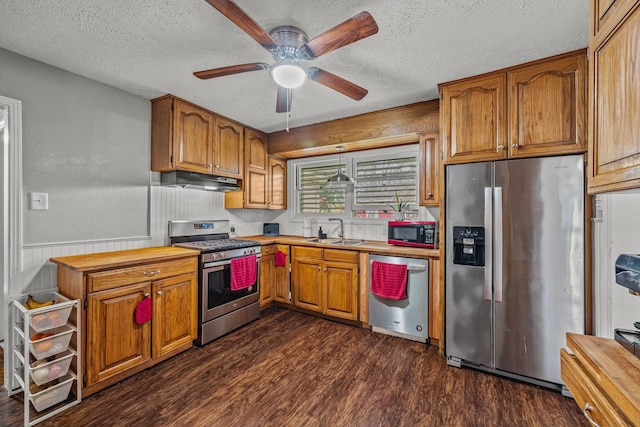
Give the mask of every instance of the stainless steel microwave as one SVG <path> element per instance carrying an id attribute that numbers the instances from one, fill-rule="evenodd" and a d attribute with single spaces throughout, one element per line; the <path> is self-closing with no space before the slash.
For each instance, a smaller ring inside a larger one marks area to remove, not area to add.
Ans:
<path id="1" fill-rule="evenodd" d="M 388 243 L 394 245 L 426 248 L 433 249 L 437 248 L 438 242 L 438 231 L 437 222 L 433 221 L 388 221 Z"/>

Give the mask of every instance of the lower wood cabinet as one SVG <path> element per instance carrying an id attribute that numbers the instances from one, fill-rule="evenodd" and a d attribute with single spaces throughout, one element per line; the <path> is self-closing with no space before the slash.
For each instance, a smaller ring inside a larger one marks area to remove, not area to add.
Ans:
<path id="1" fill-rule="evenodd" d="M 561 353 L 561 376 L 576 402 L 592 425 L 609 426 L 635 426 L 640 418 L 640 360 L 633 355 L 614 340 L 605 338 L 567 333 L 567 344 L 572 354 L 563 349 Z"/>
<path id="2" fill-rule="evenodd" d="M 331 316 L 351 320 L 358 320 L 358 252 L 341 250 L 293 246 L 292 253 L 293 302 L 295 306 L 309 310 L 316 311 Z"/>
<path id="3" fill-rule="evenodd" d="M 260 260 L 260 309 L 268 307 L 274 301 L 286 303 L 290 303 L 290 249 L 288 245 L 274 244 L 262 246 L 261 251 L 262 256 Z M 286 262 L 284 266 L 275 266 L 275 254 L 282 251 L 286 256 Z"/>
<path id="4" fill-rule="evenodd" d="M 198 305 L 197 284 L 198 252 L 176 248 L 149 248 L 129 251 L 120 251 L 80 256 L 54 258 L 50 261 L 58 263 L 58 287 L 63 295 L 82 300 L 83 307 L 81 337 L 82 342 L 83 398 L 91 394 L 191 347 L 197 336 L 197 319 Z M 152 310 L 150 320 L 139 325 L 136 321 L 136 306 L 146 298 L 151 299 Z M 158 253 L 167 258 L 159 258 Z"/>

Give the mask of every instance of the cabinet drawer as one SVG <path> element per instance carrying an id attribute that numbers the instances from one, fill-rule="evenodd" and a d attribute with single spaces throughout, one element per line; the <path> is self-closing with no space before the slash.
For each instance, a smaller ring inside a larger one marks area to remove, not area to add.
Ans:
<path id="1" fill-rule="evenodd" d="M 266 256 L 275 254 L 278 250 L 277 245 L 268 245 L 266 246 L 262 246 L 261 248 L 261 252 L 262 256 Z"/>
<path id="2" fill-rule="evenodd" d="M 197 270 L 197 258 L 193 258 L 147 264 L 133 267 L 87 274 L 88 293 L 105 290 L 137 283 L 165 278 L 182 274 L 195 273 Z"/>
<path id="3" fill-rule="evenodd" d="M 324 254 L 324 260 L 329 261 L 333 261 L 349 263 L 357 263 L 358 259 L 358 251 L 343 250 L 329 249 L 325 249 Z"/>
<path id="4" fill-rule="evenodd" d="M 293 259 L 301 257 L 308 258 L 318 259 L 322 260 L 323 256 L 323 248 L 297 246 L 293 247 Z"/>
<path id="5" fill-rule="evenodd" d="M 631 425 L 603 393 L 603 391 L 599 388 L 597 380 L 593 378 L 585 372 L 582 366 L 575 356 L 569 353 L 565 350 L 561 348 L 561 376 L 567 387 L 570 391 L 579 407 L 584 412 L 586 405 L 589 405 L 588 415 L 595 422 L 600 425 L 605 426 Z"/>

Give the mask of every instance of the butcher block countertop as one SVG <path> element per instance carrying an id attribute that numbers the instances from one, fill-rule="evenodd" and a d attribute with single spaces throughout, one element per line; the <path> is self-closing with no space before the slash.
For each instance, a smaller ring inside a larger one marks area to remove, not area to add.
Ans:
<path id="1" fill-rule="evenodd" d="M 166 246 L 164 247 L 156 247 L 117 251 L 86 254 L 51 258 L 50 261 L 60 265 L 64 265 L 74 270 L 82 272 L 104 270 L 145 263 L 165 261 L 193 256 L 198 256 L 200 252 L 195 250 Z"/>
<path id="2" fill-rule="evenodd" d="M 398 256 L 418 258 L 439 258 L 439 249 L 428 249 L 409 247 L 390 245 L 385 241 L 365 240 L 364 243 L 356 245 L 339 245 L 328 243 L 321 243 L 305 242 L 310 239 L 298 236 L 288 236 L 284 235 L 278 236 L 248 236 L 238 237 L 238 239 L 254 240 L 260 242 L 261 245 L 280 244 L 320 247 L 366 252 L 391 256 Z"/>

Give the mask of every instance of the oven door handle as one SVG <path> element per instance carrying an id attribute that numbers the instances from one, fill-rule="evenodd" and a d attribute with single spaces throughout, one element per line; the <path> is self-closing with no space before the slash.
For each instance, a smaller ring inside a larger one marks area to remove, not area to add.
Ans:
<path id="1" fill-rule="evenodd" d="M 203 269 L 205 269 L 222 266 L 229 265 L 231 264 L 231 259 L 225 259 L 227 260 L 222 260 L 214 262 L 208 262 L 203 264 Z M 260 260 L 261 256 L 260 254 L 256 254 L 257 260 L 258 261 Z"/>

